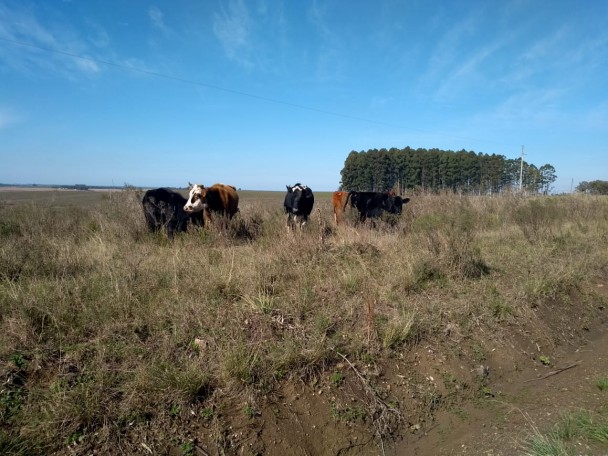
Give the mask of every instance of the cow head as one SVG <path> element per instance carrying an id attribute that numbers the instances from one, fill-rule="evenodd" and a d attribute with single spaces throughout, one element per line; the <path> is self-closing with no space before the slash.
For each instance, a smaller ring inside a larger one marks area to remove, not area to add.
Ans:
<path id="1" fill-rule="evenodd" d="M 298 183 L 293 186 L 286 185 L 287 190 L 287 194 L 285 200 L 285 211 L 290 212 L 297 213 L 300 209 L 300 202 L 303 198 L 308 187 L 299 183 Z"/>
<path id="2" fill-rule="evenodd" d="M 411 200 L 408 198 L 403 198 L 399 196 L 388 196 L 388 204 L 387 211 L 393 214 L 400 215 L 402 211 L 402 206 Z"/>
<path id="3" fill-rule="evenodd" d="M 206 200 L 207 188 L 204 187 L 204 185 L 190 184 L 189 189 L 190 190 L 188 199 L 184 207 L 184 211 L 188 213 L 201 212 L 207 205 Z"/>

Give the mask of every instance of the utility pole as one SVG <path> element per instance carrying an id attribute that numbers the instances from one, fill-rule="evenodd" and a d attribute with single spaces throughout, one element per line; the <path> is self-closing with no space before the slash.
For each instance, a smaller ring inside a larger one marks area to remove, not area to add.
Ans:
<path id="1" fill-rule="evenodd" d="M 524 146 L 522 145 L 521 159 L 520 168 L 520 177 L 519 188 L 520 194 L 523 193 L 523 172 L 524 152 Z"/>

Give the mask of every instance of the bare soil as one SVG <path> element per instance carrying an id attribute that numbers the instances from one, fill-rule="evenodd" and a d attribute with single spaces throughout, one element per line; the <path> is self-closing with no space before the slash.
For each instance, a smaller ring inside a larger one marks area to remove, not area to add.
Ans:
<path id="1" fill-rule="evenodd" d="M 434 345 L 423 344 L 403 348 L 402 354 L 379 365 L 347 362 L 338 364 L 335 370 L 343 380 L 338 384 L 326 379 L 314 385 L 308 378 L 288 382 L 280 389 L 269 394 L 261 405 L 244 414 L 245 404 L 236 404 L 231 408 L 219 411 L 219 421 L 193 431 L 196 454 L 223 454 L 218 444 L 234 449 L 234 454 L 295 455 L 484 455 L 501 456 L 522 454 L 524 440 L 537 432 L 547 431 L 566 412 L 580 409 L 607 414 L 608 392 L 599 390 L 596 379 L 608 376 L 608 335 L 606 325 L 608 315 L 600 299 L 592 322 L 580 312 L 577 302 L 541 306 L 536 310 L 547 324 L 547 339 L 538 341 L 512 328 L 506 328 L 503 334 L 490 335 L 484 348 L 485 357 L 477 367 L 453 354 L 453 345 L 462 342 L 453 334 Z M 400 416 L 389 413 L 372 415 L 373 404 L 377 397 L 398 405 Z M 608 455 L 608 447 L 596 448 L 581 443 L 580 455 Z M 395 425 L 393 435 L 380 437 L 380 425 Z M 598 293 L 608 296 L 608 282 L 596 283 Z M 549 357 L 550 365 L 544 365 L 538 360 L 541 353 Z"/>
<path id="2" fill-rule="evenodd" d="M 411 445 L 395 448 L 395 454 L 429 455 L 510 455 L 522 453 L 522 442 L 533 434 L 546 431 L 557 422 L 563 413 L 579 410 L 606 413 L 608 405 L 608 392 L 600 390 L 596 384 L 597 379 L 608 376 L 608 338 L 606 310 L 600 310 L 600 315 L 591 327 L 578 334 L 572 333 L 572 338 L 552 351 L 551 366 L 544 366 L 530 359 L 533 353 L 514 351 L 511 357 L 491 360 L 490 388 L 494 397 L 465 404 L 459 413 L 449 410 L 441 410 L 436 419 L 436 424 L 423 438 Z M 608 455 L 608 447 L 596 448 L 581 444 L 579 454 L 592 455 Z M 572 313 L 561 316 L 576 323 L 577 315 Z M 606 291 L 606 284 L 598 284 L 598 290 Z M 514 369 L 515 363 L 519 362 L 522 367 Z"/>

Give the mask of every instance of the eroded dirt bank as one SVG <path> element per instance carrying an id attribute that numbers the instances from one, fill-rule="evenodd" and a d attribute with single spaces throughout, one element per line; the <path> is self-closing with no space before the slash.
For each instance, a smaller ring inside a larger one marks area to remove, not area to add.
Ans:
<path id="1" fill-rule="evenodd" d="M 606 282 L 597 282 L 597 300 L 590 303 L 548 303 L 535 309 L 536 317 L 547 325 L 542 331 L 533 333 L 526 325 L 511 328 L 507 326 L 502 333 L 483 334 L 473 344 L 452 328 L 445 331 L 443 340 L 404 348 L 403 354 L 380 365 L 345 359 L 335 367 L 334 374 L 317 383 L 308 381 L 292 382 L 268 396 L 267 402 L 247 416 L 239 405 L 222 412 L 221 422 L 225 425 L 220 438 L 225 448 L 232 448 L 235 454 L 298 455 L 504 455 L 521 454 L 524 439 L 553 425 L 562 413 L 580 409 L 605 413 L 608 402 L 608 392 L 598 390 L 596 379 L 608 376 L 608 332 L 606 328 L 607 314 L 605 308 Z M 217 429 L 209 427 L 196 433 L 209 436 L 198 440 L 198 454 L 214 454 L 218 438 Z M 600 454 L 597 449 L 581 446 L 581 454 Z M 467 356 L 465 347 L 475 347 Z"/>

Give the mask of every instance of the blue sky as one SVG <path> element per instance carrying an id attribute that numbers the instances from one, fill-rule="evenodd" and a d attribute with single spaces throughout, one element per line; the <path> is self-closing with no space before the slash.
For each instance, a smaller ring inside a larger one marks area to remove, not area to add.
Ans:
<path id="1" fill-rule="evenodd" d="M 516 159 L 525 145 L 526 160 L 539 166 L 550 162 L 557 170 L 556 192 L 568 191 L 581 180 L 608 180 L 608 1 L 524 0 L 387 1 L 197 0 L 162 1 L 66 0 L 0 0 L 0 183 L 17 183 L 164 186 L 185 186 L 190 181 L 208 185 L 220 181 L 245 189 L 283 190 L 285 185 L 301 181 L 316 190 L 336 190 L 345 159 L 350 151 L 409 146 L 494 153 Z"/>

